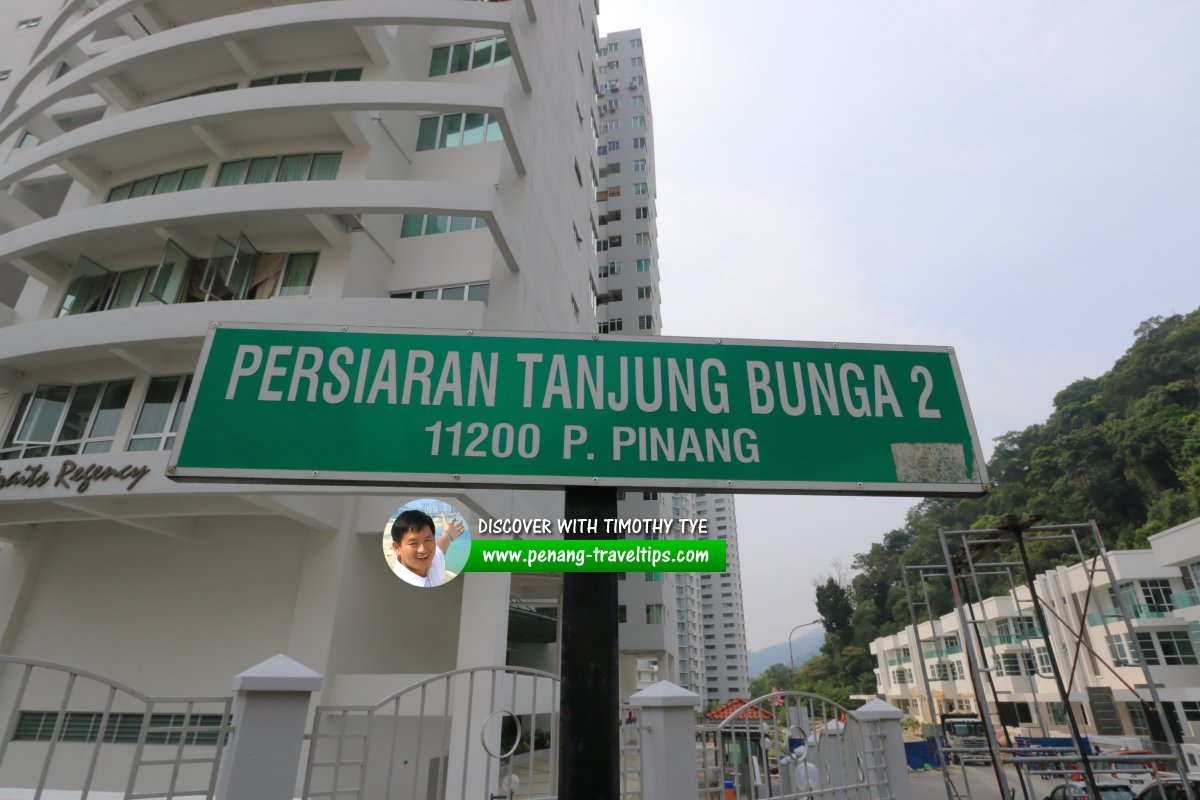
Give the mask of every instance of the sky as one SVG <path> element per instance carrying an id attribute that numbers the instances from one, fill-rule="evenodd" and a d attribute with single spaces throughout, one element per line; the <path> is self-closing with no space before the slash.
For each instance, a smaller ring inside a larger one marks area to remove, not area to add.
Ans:
<path id="1" fill-rule="evenodd" d="M 653 126 L 664 335 L 953 346 L 980 438 L 989 457 L 996 437 L 1046 420 L 1057 392 L 1079 378 L 1100 376 L 1131 346 L 1135 327 L 1149 317 L 1189 312 L 1200 306 L 1200 17 L 1199 2 L 1009 1 L 860 3 L 765 0 L 733 4 L 701 0 L 599 0 L 601 34 L 641 27 Z M 812 584 L 902 525 L 913 499 L 741 495 L 736 502 L 748 646 L 753 651 L 785 640 L 793 626 L 816 618 Z"/>

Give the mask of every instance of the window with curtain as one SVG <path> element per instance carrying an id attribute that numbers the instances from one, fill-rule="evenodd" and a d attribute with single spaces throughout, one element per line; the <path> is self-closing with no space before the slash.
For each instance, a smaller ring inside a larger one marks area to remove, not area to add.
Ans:
<path id="1" fill-rule="evenodd" d="M 227 162 L 221 165 L 214 185 L 218 187 L 275 182 L 335 180 L 340 166 L 341 153 L 303 153 L 278 156 L 268 156 Z"/>
<path id="2" fill-rule="evenodd" d="M 310 293 L 318 257 L 318 253 L 294 253 L 289 255 L 281 276 L 280 284 L 277 294 L 281 296 L 306 296 Z"/>
<path id="3" fill-rule="evenodd" d="M 420 120 L 416 150 L 421 151 L 451 148 L 487 142 L 502 141 L 503 137 L 499 123 L 495 115 L 478 113 L 457 113 L 445 115 L 425 117 Z"/>
<path id="4" fill-rule="evenodd" d="M 418 236 L 487 228 L 486 220 L 480 217 L 437 215 L 405 214 L 401 225 L 401 238 L 408 238 Z"/>
<path id="5" fill-rule="evenodd" d="M 512 59 L 509 44 L 505 36 L 485 38 L 436 47 L 432 49 L 429 71 L 429 77 L 510 64 Z"/>
<path id="6" fill-rule="evenodd" d="M 127 450 L 132 451 L 146 451 L 169 450 L 173 445 L 180 420 L 180 416 L 189 392 L 192 377 L 191 374 L 151 378 Z"/>
<path id="7" fill-rule="evenodd" d="M 143 178 L 117 186 L 110 190 L 105 202 L 111 202 L 156 194 L 161 194 L 198 188 L 202 185 L 207 170 L 207 166 L 197 166 Z"/>

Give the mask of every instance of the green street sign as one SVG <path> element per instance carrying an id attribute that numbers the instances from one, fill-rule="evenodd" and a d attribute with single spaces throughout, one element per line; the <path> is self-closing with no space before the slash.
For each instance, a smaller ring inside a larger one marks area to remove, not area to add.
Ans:
<path id="1" fill-rule="evenodd" d="M 478 334 L 473 332 L 221 324 L 209 333 L 168 474 L 176 480 L 215 480 L 329 484 L 556 487 L 582 485 L 749 492 L 917 495 L 978 495 L 988 480 L 954 353 L 951 348 L 581 335 Z"/>

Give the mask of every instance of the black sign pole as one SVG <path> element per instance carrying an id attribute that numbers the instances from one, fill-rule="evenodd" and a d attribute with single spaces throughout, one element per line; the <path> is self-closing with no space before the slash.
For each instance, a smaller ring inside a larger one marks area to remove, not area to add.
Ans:
<path id="1" fill-rule="evenodd" d="M 617 800 L 619 794 L 619 730 L 620 720 L 618 670 L 617 574 L 612 572 L 593 573 L 567 572 L 563 574 L 560 712 L 558 738 L 558 797 L 562 800 Z M 564 516 L 568 519 L 594 520 L 597 533 L 568 533 L 566 540 L 614 538 L 605 532 L 605 521 L 617 517 L 617 490 L 598 487 L 567 487 Z"/>

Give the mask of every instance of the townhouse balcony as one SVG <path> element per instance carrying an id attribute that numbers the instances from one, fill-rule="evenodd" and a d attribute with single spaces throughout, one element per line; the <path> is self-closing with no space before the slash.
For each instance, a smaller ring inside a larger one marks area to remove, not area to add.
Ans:
<path id="1" fill-rule="evenodd" d="M 891 666 L 898 666 L 896 665 L 911 663 L 912 659 L 911 655 L 906 656 L 894 656 L 888 659 L 888 665 Z"/>
<path id="2" fill-rule="evenodd" d="M 1176 609 L 1193 607 L 1200 605 L 1200 589 L 1194 589 L 1181 592 L 1176 592 L 1171 594 L 1172 603 Z"/>
<path id="3" fill-rule="evenodd" d="M 1161 606 L 1151 606 L 1143 604 L 1136 604 L 1129 607 L 1130 619 L 1160 619 L 1166 617 L 1172 610 Z M 1099 626 L 1106 622 L 1120 622 L 1123 618 L 1121 611 L 1117 609 L 1107 609 L 1100 612 L 1092 612 L 1086 617 L 1089 627 Z"/>
<path id="4" fill-rule="evenodd" d="M 949 647 L 941 647 L 923 651 L 923 654 L 926 659 L 932 659 L 941 658 L 962 653 L 963 649 L 961 645 L 957 645 Z"/>
<path id="5" fill-rule="evenodd" d="M 1019 634 L 1013 634 L 995 635 L 983 637 L 983 645 L 986 647 L 1010 645 L 1018 645 L 1027 640 L 1042 637 L 1042 632 L 1037 628 L 1032 628 Z"/>

